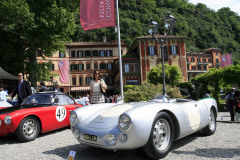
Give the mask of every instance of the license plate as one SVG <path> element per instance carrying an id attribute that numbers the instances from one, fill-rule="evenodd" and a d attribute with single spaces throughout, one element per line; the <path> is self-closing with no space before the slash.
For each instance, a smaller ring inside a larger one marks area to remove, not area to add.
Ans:
<path id="1" fill-rule="evenodd" d="M 87 140 L 96 142 L 97 140 L 97 136 L 88 134 L 84 134 L 84 139 Z"/>

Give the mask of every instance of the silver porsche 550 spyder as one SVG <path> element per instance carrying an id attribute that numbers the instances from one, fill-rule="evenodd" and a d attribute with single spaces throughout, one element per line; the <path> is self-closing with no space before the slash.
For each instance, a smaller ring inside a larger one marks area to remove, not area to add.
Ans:
<path id="1" fill-rule="evenodd" d="M 184 137 L 197 131 L 202 130 L 205 135 L 213 135 L 216 129 L 216 119 L 218 110 L 216 101 L 212 98 L 206 98 L 198 101 L 194 101 L 185 99 L 170 99 L 166 101 L 160 97 L 155 97 L 153 100 L 141 102 L 136 102 L 120 104 L 110 103 L 96 104 L 79 108 L 71 112 L 70 117 L 71 129 L 75 137 L 80 143 L 92 146 L 116 151 L 117 150 L 125 150 L 143 148 L 146 155 L 154 159 L 157 159 L 165 157 L 171 149 L 173 141 Z"/>

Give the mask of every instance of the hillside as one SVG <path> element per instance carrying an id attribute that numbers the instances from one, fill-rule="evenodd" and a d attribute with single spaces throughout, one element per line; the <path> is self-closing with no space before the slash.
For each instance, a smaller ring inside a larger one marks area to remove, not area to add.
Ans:
<path id="1" fill-rule="evenodd" d="M 173 35 L 189 37 L 189 39 L 186 43 L 187 51 L 200 51 L 209 48 L 221 48 L 224 53 L 237 53 L 240 49 L 239 45 L 240 43 L 240 17 L 234 12 L 229 9 L 231 8 L 222 8 L 216 12 L 210 9 L 205 5 L 200 3 L 196 5 L 188 3 L 188 0 L 121 0 L 119 3 L 120 17 L 121 39 L 125 41 L 130 46 L 137 37 L 147 35 L 147 25 L 151 17 L 160 24 L 159 33 L 162 34 L 164 33 L 162 20 L 168 11 L 177 19 L 176 25 L 172 33 Z M 85 32 L 79 24 L 78 27 L 72 39 L 74 41 L 102 41 L 102 37 L 106 36 L 108 41 L 113 39 L 117 40 L 117 33 L 115 33 L 115 27 L 99 29 Z"/>

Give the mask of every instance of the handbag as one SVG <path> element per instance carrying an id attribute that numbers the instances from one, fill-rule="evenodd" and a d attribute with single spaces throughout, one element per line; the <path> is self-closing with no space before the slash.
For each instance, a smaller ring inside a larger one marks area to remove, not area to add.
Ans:
<path id="1" fill-rule="evenodd" d="M 101 84 L 102 83 L 99 83 L 100 87 L 100 91 L 103 95 L 106 91 L 107 90 L 103 88 Z"/>

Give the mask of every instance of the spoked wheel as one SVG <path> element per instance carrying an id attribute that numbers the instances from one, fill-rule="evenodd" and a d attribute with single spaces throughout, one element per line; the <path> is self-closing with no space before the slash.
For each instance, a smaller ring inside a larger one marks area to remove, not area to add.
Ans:
<path id="1" fill-rule="evenodd" d="M 39 134 L 40 130 L 40 125 L 38 120 L 34 117 L 26 117 L 26 118 L 22 120 L 18 127 L 17 131 L 16 132 L 19 139 L 20 140 L 24 142 L 31 141 L 35 139 Z"/>
<path id="2" fill-rule="evenodd" d="M 164 158 L 169 152 L 171 149 L 173 141 L 174 135 L 173 123 L 170 116 L 166 113 L 165 112 L 161 112 L 157 114 L 153 123 L 151 133 L 149 139 L 147 143 L 143 148 L 146 154 L 150 157 L 154 159 Z"/>
<path id="3" fill-rule="evenodd" d="M 203 133 L 206 135 L 213 135 L 215 133 L 216 129 L 216 118 L 213 108 L 211 108 L 209 118 L 209 124 L 203 129 Z"/>

